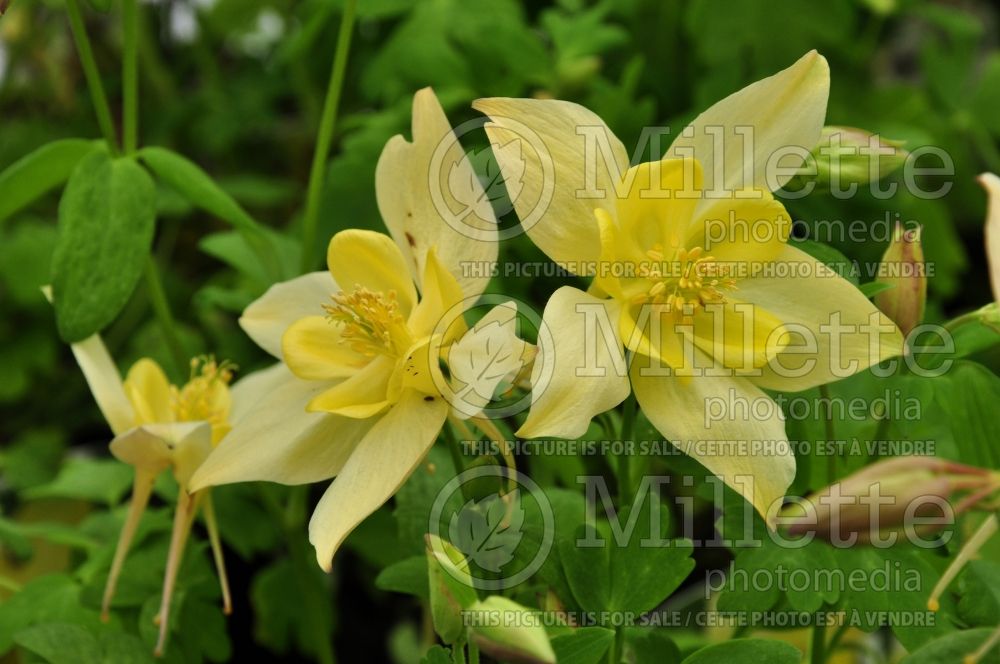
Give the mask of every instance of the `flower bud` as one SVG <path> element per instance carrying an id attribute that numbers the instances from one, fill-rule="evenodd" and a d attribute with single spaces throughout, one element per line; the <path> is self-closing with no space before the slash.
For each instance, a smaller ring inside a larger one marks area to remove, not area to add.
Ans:
<path id="1" fill-rule="evenodd" d="M 493 595 L 482 601 L 474 603 L 468 610 L 470 636 L 483 651 L 499 661 L 514 661 L 532 664 L 555 664 L 556 658 L 546 631 L 534 612 L 502 596 Z"/>
<path id="2" fill-rule="evenodd" d="M 986 191 L 988 196 L 985 229 L 985 239 L 987 259 L 994 301 L 1000 303 L 1000 178 L 992 173 L 983 173 L 977 179 Z"/>
<path id="3" fill-rule="evenodd" d="M 429 533 L 426 537 L 431 613 L 434 628 L 444 643 L 451 644 L 461 641 L 465 631 L 462 611 L 475 603 L 478 599 L 463 556 L 453 545 Z"/>
<path id="4" fill-rule="evenodd" d="M 926 301 L 927 279 L 921 242 L 921 227 L 905 230 L 897 223 L 891 243 L 884 253 L 879 269 L 878 282 L 890 286 L 885 290 L 878 292 L 874 298 L 876 305 L 897 324 L 904 336 L 922 322 Z"/>
<path id="5" fill-rule="evenodd" d="M 802 501 L 785 509 L 781 518 L 791 536 L 811 534 L 834 543 L 869 543 L 908 525 L 908 521 L 917 517 L 953 516 L 974 506 L 990 491 L 998 488 L 997 476 L 989 471 L 930 457 L 900 457 L 877 462 L 811 495 Z M 918 531 L 928 533 L 940 528 L 945 524 L 922 524 Z M 955 503 L 960 493 L 967 490 L 972 492 L 968 499 Z"/>
<path id="6" fill-rule="evenodd" d="M 805 180 L 813 180 L 822 187 L 843 191 L 852 185 L 864 184 L 884 178 L 905 163 L 909 153 L 901 147 L 903 142 L 884 139 L 877 135 L 858 128 L 836 126 L 828 126 L 823 128 L 819 144 L 812 151 L 810 161 L 815 162 L 815 172 L 808 162 L 798 176 Z"/>

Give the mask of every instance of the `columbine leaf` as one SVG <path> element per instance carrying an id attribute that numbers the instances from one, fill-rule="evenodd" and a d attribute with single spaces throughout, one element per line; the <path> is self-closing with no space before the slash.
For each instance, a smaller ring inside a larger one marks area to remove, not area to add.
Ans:
<path id="1" fill-rule="evenodd" d="M 182 156 L 167 149 L 156 147 L 148 147 L 140 150 L 139 155 L 160 180 L 167 184 L 194 205 L 228 222 L 243 234 L 244 239 L 257 256 L 273 280 L 287 277 L 277 257 L 271 241 L 261 226 L 228 194 L 220 187 L 198 165 Z"/>
<path id="2" fill-rule="evenodd" d="M 0 223 L 44 194 L 67 180 L 80 160 L 97 145 L 97 141 L 82 139 L 64 139 L 50 142 L 25 156 L 0 173 Z"/>
<path id="3" fill-rule="evenodd" d="M 115 318 L 129 299 L 141 275 L 152 244 L 155 218 L 155 187 L 149 175 L 131 158 L 113 159 L 105 150 L 93 151 L 81 160 L 71 176 L 59 205 L 59 237 L 54 251 L 52 271 L 54 304 L 60 336 L 67 342 L 77 342 L 101 330 Z"/>
<path id="4" fill-rule="evenodd" d="M 471 562 L 486 570 L 499 573 L 503 567 L 513 559 L 515 550 L 523 537 L 522 531 L 524 512 L 519 503 L 519 491 L 515 491 L 502 498 L 497 494 L 493 494 L 479 501 L 469 500 L 458 513 L 453 514 L 449 526 L 449 539 Z"/>

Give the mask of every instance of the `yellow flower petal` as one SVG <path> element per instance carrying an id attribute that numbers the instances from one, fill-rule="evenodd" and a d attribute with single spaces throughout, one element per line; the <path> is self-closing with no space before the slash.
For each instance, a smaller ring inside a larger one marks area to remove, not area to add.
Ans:
<path id="1" fill-rule="evenodd" d="M 72 350 L 98 406 L 113 432 L 117 435 L 125 432 L 136 423 L 135 411 L 125 391 L 119 371 L 99 335 L 94 335 L 72 346 Z"/>
<path id="2" fill-rule="evenodd" d="M 632 389 L 642 410 L 661 434 L 681 450 L 698 461 L 751 503 L 760 514 L 766 517 L 770 508 L 776 512 L 795 475 L 795 458 L 786 438 L 781 408 L 762 391 L 743 378 L 698 376 L 690 377 L 643 375 L 642 362 L 633 362 L 631 374 Z M 749 403 L 749 407 L 723 407 L 723 404 Z M 733 445 L 719 445 L 720 442 L 733 441 Z"/>
<path id="3" fill-rule="evenodd" d="M 791 218 L 780 201 L 776 200 L 767 190 L 754 190 L 756 197 L 747 199 L 725 199 L 709 202 L 700 208 L 698 214 L 686 231 L 684 246 L 691 248 L 699 245 L 721 265 L 730 264 L 748 274 L 756 273 L 766 263 L 775 260 L 787 242 L 792 228 Z"/>
<path id="4" fill-rule="evenodd" d="M 594 416 L 616 406 L 628 396 L 629 388 L 621 339 L 617 338 L 615 327 L 618 316 L 618 304 L 612 300 L 601 300 L 569 286 L 556 290 L 546 305 L 543 314 L 543 327 L 550 331 L 550 337 L 539 331 L 539 346 L 532 377 L 532 405 L 527 419 L 517 433 L 520 437 L 535 438 L 550 436 L 574 438 L 584 434 Z"/>
<path id="5" fill-rule="evenodd" d="M 423 279 L 423 290 L 421 299 L 408 321 L 408 327 L 416 339 L 435 333 L 443 335 L 443 344 L 448 342 L 464 333 L 467 328 L 462 317 L 462 309 L 460 305 L 463 299 L 463 293 L 455 277 L 436 256 L 436 249 L 433 247 L 428 250 Z"/>
<path id="6" fill-rule="evenodd" d="M 116 436 L 110 444 L 110 451 L 117 459 L 147 474 L 156 475 L 170 467 L 173 462 L 173 451 L 171 442 L 164 438 L 161 431 L 157 430 L 154 425 L 136 427 Z"/>
<path id="7" fill-rule="evenodd" d="M 763 366 L 781 350 L 785 338 L 782 320 L 760 306 L 748 303 L 729 300 L 723 304 L 700 307 L 693 313 L 693 341 L 700 350 L 726 368 L 741 372 L 748 372 Z"/>
<path id="8" fill-rule="evenodd" d="M 171 386 L 165 374 L 156 362 L 148 358 L 141 358 L 129 370 L 124 383 L 124 390 L 136 414 L 136 424 L 168 423 L 174 420 L 171 404 Z"/>
<path id="9" fill-rule="evenodd" d="M 1000 179 L 994 173 L 984 173 L 979 176 L 978 180 L 987 192 L 988 196 L 987 212 L 985 230 L 985 243 L 993 295 L 996 302 L 1000 302 Z"/>
<path id="10" fill-rule="evenodd" d="M 412 277 L 424 291 L 425 256 L 430 248 L 435 247 L 442 262 L 457 272 L 458 281 L 465 296 L 474 297 L 482 293 L 490 280 L 490 267 L 496 262 L 498 250 L 497 219 L 488 198 L 432 90 L 426 87 L 416 93 L 413 101 L 412 142 L 408 142 L 400 134 L 391 138 L 381 153 L 376 169 L 376 196 L 381 215 L 393 238 L 404 256 Z M 463 272 L 457 269 L 462 261 L 477 268 Z"/>
<path id="11" fill-rule="evenodd" d="M 657 162 L 642 163 L 629 169 L 626 177 L 629 184 L 625 197 L 618 200 L 618 221 L 623 237 L 629 241 L 631 251 L 621 251 L 622 257 L 649 262 L 647 251 L 657 245 L 661 245 L 668 258 L 672 247 L 681 246 L 685 232 L 691 222 L 700 199 L 703 178 L 700 164 L 692 159 L 667 159 Z"/>
<path id="12" fill-rule="evenodd" d="M 389 383 L 395 364 L 393 358 L 381 355 L 376 357 L 366 366 L 344 381 L 329 388 L 314 397 L 307 405 L 308 411 L 333 413 L 354 418 L 368 418 L 385 410 L 390 404 L 387 397 Z"/>
<path id="13" fill-rule="evenodd" d="M 343 291 L 350 292 L 359 286 L 375 293 L 395 292 L 404 318 L 408 317 L 417 299 L 416 291 L 406 262 L 399 249 L 389 236 L 374 231 L 350 229 L 338 233 L 331 238 L 327 255 L 328 266 L 333 278 Z"/>
<path id="14" fill-rule="evenodd" d="M 577 271 L 579 261 L 593 262 L 598 258 L 600 246 L 597 224 L 594 219 L 594 208 L 602 208 L 614 215 L 615 185 L 628 169 L 629 157 L 625 147 L 598 116 L 584 107 L 565 101 L 528 99 L 491 98 L 475 100 L 473 107 L 491 118 L 485 127 L 517 213 L 529 236 L 539 248 L 555 261 Z M 610 165 L 590 154 L 587 161 L 588 143 L 592 154 L 596 143 L 605 145 Z"/>
<path id="15" fill-rule="evenodd" d="M 348 534 L 362 521 L 390 498 L 417 467 L 436 438 L 446 418 L 449 405 L 441 398 L 430 398 L 413 391 L 406 391 L 401 398 L 372 428 L 357 446 L 317 506 L 309 523 L 309 538 L 316 549 L 317 559 L 323 569 L 329 571 L 334 554 Z"/>
<path id="16" fill-rule="evenodd" d="M 764 388 L 785 391 L 799 391 L 844 378 L 903 352 L 903 337 L 894 323 L 877 309 L 857 288 L 811 256 L 792 246 L 784 246 L 777 262 L 786 264 L 779 272 L 741 281 L 738 292 L 740 299 L 760 305 L 784 323 L 791 335 L 784 341 L 786 346 L 752 382 Z M 806 336 L 816 345 L 808 347 Z"/>
<path id="17" fill-rule="evenodd" d="M 326 380 L 351 376 L 368 363 L 370 359 L 353 350 L 347 342 L 342 338 L 340 325 L 323 316 L 308 316 L 295 322 L 286 330 L 282 340 L 282 354 L 287 367 L 299 378 L 307 380 Z"/>
<path id="18" fill-rule="evenodd" d="M 330 303 L 331 296 L 340 290 L 328 271 L 317 271 L 271 286 L 266 293 L 248 306 L 239 321 L 242 328 L 255 343 L 276 358 L 281 359 L 282 336 L 293 323 L 304 317 L 323 314 L 323 305 Z"/>
<path id="19" fill-rule="evenodd" d="M 732 191 L 755 185 L 775 190 L 783 185 L 803 162 L 803 157 L 788 153 L 771 166 L 781 165 L 782 174 L 775 172 L 769 187 L 766 176 L 766 166 L 769 159 L 787 146 L 799 146 L 806 153 L 818 144 L 825 117 L 829 87 L 829 68 L 825 59 L 815 51 L 810 51 L 787 69 L 750 85 L 718 102 L 701 114 L 675 139 L 668 152 L 671 157 L 692 156 L 700 161 L 705 171 L 706 189 Z M 745 127 L 752 127 L 752 153 L 747 154 L 748 138 L 741 133 Z M 713 127 L 721 127 L 722 136 L 717 136 L 716 131 Z M 721 151 L 723 159 L 716 160 Z"/>
<path id="20" fill-rule="evenodd" d="M 190 488 L 194 491 L 217 485 L 250 481 L 268 481 L 291 485 L 310 483 L 328 479 L 338 473 L 357 443 L 372 426 L 373 420 L 361 420 L 323 413 L 307 412 L 306 407 L 310 400 L 330 387 L 330 382 L 304 381 L 293 376 L 283 364 L 277 365 L 244 378 L 233 387 L 235 427 L 199 468 L 191 479 Z M 259 383 L 252 387 L 240 387 L 250 381 Z M 259 391 L 260 397 L 254 400 L 253 393 L 244 390 Z M 250 407 L 242 405 L 249 400 Z"/>

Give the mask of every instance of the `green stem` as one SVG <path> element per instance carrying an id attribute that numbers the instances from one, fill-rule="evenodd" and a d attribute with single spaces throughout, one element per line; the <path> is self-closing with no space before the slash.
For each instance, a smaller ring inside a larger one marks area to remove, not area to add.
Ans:
<path id="1" fill-rule="evenodd" d="M 630 463 L 630 455 L 627 451 L 627 445 L 633 436 L 636 413 L 636 401 L 634 396 L 629 396 L 625 401 L 619 438 L 623 448 L 618 460 L 618 473 L 619 499 L 620 507 L 631 504 L 632 498 Z"/>
<path id="2" fill-rule="evenodd" d="M 473 640 L 468 641 L 469 659 L 469 664 L 480 664 L 480 659 L 478 646 L 476 644 Z"/>
<path id="3" fill-rule="evenodd" d="M 824 646 L 825 629 L 821 621 L 817 620 L 812 629 L 810 653 L 810 664 L 824 664 L 826 660 L 826 654 Z"/>
<path id="4" fill-rule="evenodd" d="M 832 406 L 830 394 L 827 385 L 819 385 L 819 391 L 820 397 L 824 407 L 824 418 L 825 436 L 827 440 L 829 450 L 829 442 L 835 440 L 834 424 L 832 417 Z M 837 479 L 837 461 L 836 456 L 832 454 L 828 454 L 827 461 L 827 484 L 831 484 Z"/>
<path id="5" fill-rule="evenodd" d="M 177 369 L 184 376 L 190 359 L 177 333 L 175 320 L 171 312 L 155 261 L 152 257 L 148 257 L 145 269 L 145 276 L 148 294 L 156 317 L 161 327 L 167 345 Z"/>
<path id="6" fill-rule="evenodd" d="M 834 633 L 827 644 L 826 651 L 832 655 L 835 651 L 843 637 L 850 627 L 850 621 L 844 620 Z"/>
<path id="7" fill-rule="evenodd" d="M 138 54 L 138 13 L 137 0 L 123 0 L 122 7 L 123 41 L 123 59 L 122 68 L 123 90 L 123 148 L 126 155 L 132 154 L 136 149 L 138 141 L 138 68 L 137 64 Z"/>
<path id="8" fill-rule="evenodd" d="M 452 659 L 454 664 L 466 664 L 465 651 L 465 644 L 461 642 L 453 643 L 452 652 Z"/>
<path id="9" fill-rule="evenodd" d="M 334 664 L 335 660 L 332 645 L 326 637 L 325 626 L 319 621 L 322 614 L 321 598 L 317 593 L 317 580 L 313 571 L 316 567 L 316 560 L 309 548 L 300 526 L 306 519 L 306 504 L 305 499 L 308 486 L 292 486 L 293 491 L 288 507 L 297 511 L 294 515 L 286 512 L 286 524 L 297 524 L 285 530 L 301 599 L 306 609 L 306 629 L 314 635 L 312 640 L 317 660 L 322 664 Z"/>
<path id="10" fill-rule="evenodd" d="M 462 473 L 465 469 L 464 459 L 460 445 L 451 427 L 449 422 L 446 422 L 442 428 L 442 434 L 448 447 L 455 470 L 456 476 Z M 463 483 L 460 487 L 463 497 L 467 500 L 466 492 L 466 488 Z"/>
<path id="11" fill-rule="evenodd" d="M 303 224 L 302 272 L 312 270 L 315 257 L 314 247 L 317 230 L 318 211 L 326 170 L 327 162 L 338 110 L 351 40 L 357 0 L 346 0 L 340 26 L 339 34 L 323 109 L 309 178 L 306 207 Z"/>
<path id="12" fill-rule="evenodd" d="M 110 109 L 100 76 L 77 0 L 66 0 L 66 7 L 71 29 L 87 82 L 94 110 L 103 136 L 112 152 L 117 152 L 117 141 Z"/>

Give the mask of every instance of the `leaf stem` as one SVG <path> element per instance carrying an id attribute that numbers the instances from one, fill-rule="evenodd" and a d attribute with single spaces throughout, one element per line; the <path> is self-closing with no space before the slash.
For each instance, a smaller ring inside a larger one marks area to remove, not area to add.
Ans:
<path id="1" fill-rule="evenodd" d="M 186 351 L 177 333 L 175 320 L 170 309 L 155 260 L 149 256 L 145 268 L 145 276 L 148 294 L 156 317 L 161 327 L 169 351 L 178 371 L 184 376 L 188 366 L 189 355 Z"/>
<path id="2" fill-rule="evenodd" d="M 305 215 L 303 221 L 302 272 L 307 272 L 313 268 L 315 257 L 314 246 L 317 230 L 318 210 L 326 172 L 327 162 L 338 110 L 351 40 L 357 0 L 346 0 L 340 25 L 339 34 L 323 109 L 309 178 Z"/>
<path id="3" fill-rule="evenodd" d="M 835 434 L 834 425 L 832 417 L 832 407 L 831 396 L 827 385 L 819 385 L 819 392 L 824 410 L 824 420 L 825 434 L 828 448 L 831 441 L 835 440 Z M 837 478 L 837 459 L 835 455 L 829 454 L 827 458 L 827 484 L 832 484 Z"/>
<path id="4" fill-rule="evenodd" d="M 810 657 L 810 664 L 824 664 L 826 661 L 826 653 L 824 645 L 825 633 L 825 629 L 821 620 L 817 620 L 812 628 L 811 636 Z"/>
<path id="5" fill-rule="evenodd" d="M 619 503 L 621 508 L 631 503 L 632 495 L 630 472 L 630 455 L 628 451 L 628 442 L 633 436 L 637 405 L 634 395 L 630 395 L 625 401 L 619 438 L 623 449 L 618 459 L 618 471 Z"/>
<path id="6" fill-rule="evenodd" d="M 102 134 L 113 154 L 118 152 L 117 140 L 107 99 L 94 56 L 92 48 L 79 7 L 78 0 L 66 0 L 66 7 L 70 26 L 87 83 L 92 103 Z"/>
<path id="7" fill-rule="evenodd" d="M 123 81 L 123 150 L 126 155 L 131 155 L 136 150 L 138 141 L 138 68 L 137 64 L 138 54 L 138 13 L 137 0 L 123 0 L 122 7 L 123 47 L 122 77 Z"/>
<path id="8" fill-rule="evenodd" d="M 469 658 L 469 664 L 480 664 L 479 648 L 471 638 L 468 642 Z"/>
<path id="9" fill-rule="evenodd" d="M 448 447 L 455 470 L 456 476 L 460 475 L 465 469 L 464 459 L 460 445 L 451 427 L 449 422 L 446 421 L 442 428 L 442 434 Z M 464 482 L 460 487 L 463 499 L 468 499 Z"/>

